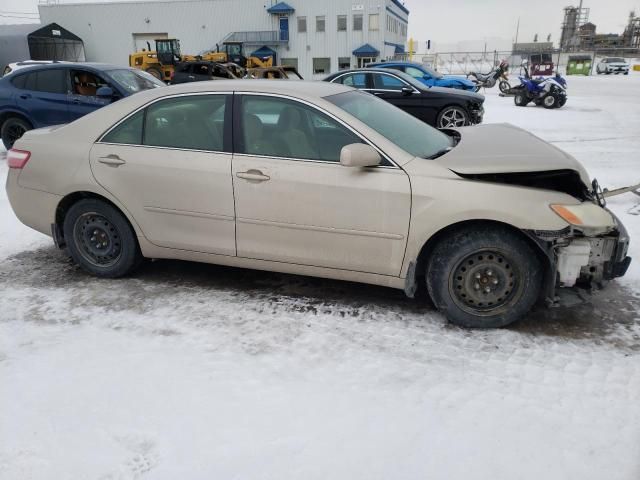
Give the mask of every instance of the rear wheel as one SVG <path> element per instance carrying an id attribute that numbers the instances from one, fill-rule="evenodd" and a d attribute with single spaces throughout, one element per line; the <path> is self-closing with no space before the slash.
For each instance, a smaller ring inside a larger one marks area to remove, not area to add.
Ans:
<path id="1" fill-rule="evenodd" d="M 551 109 L 555 108 L 559 106 L 559 97 L 555 94 L 552 93 L 547 95 L 542 99 L 542 103 L 543 107 L 547 109 Z"/>
<path id="2" fill-rule="evenodd" d="M 504 80 L 501 80 L 499 84 L 499 91 L 500 89 L 501 93 L 506 94 L 511 90 L 511 87 L 508 81 Z"/>
<path id="3" fill-rule="evenodd" d="M 65 216 L 63 226 L 64 235 L 69 253 L 78 265 L 86 271 L 98 277 L 114 278 L 126 275 L 134 270 L 140 263 L 142 258 L 134 231 L 126 219 L 117 209 L 105 202 L 95 199 L 85 199 L 79 201 L 71 207 Z"/>
<path id="4" fill-rule="evenodd" d="M 14 143 L 27 131 L 32 129 L 32 127 L 27 121 L 17 117 L 9 117 L 3 124 L 0 134 L 4 145 L 7 150 L 13 147 Z"/>
<path id="5" fill-rule="evenodd" d="M 443 312 L 450 322 L 463 327 L 476 328 L 494 328 L 506 326 L 518 320 L 528 313 L 538 299 L 542 287 L 543 269 L 534 249 L 520 236 L 506 227 L 487 228 L 464 228 L 445 238 L 436 245 L 427 264 L 426 277 L 428 291 L 436 307 Z"/>
<path id="6" fill-rule="evenodd" d="M 437 123 L 438 128 L 450 128 L 461 127 L 469 125 L 469 116 L 463 108 L 455 106 L 450 106 L 443 109 L 438 116 Z"/>

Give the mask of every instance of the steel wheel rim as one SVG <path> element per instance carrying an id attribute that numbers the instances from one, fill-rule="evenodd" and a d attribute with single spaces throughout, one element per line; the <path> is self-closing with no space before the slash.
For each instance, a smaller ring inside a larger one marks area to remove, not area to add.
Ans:
<path id="1" fill-rule="evenodd" d="M 465 126 L 466 122 L 466 117 L 464 113 L 460 110 L 456 108 L 451 108 L 444 111 L 441 117 L 440 124 L 440 128 L 444 128 L 459 127 Z"/>
<path id="2" fill-rule="evenodd" d="M 546 97 L 545 97 L 543 101 L 546 106 L 552 106 L 556 101 L 554 97 L 550 95 Z"/>
<path id="3" fill-rule="evenodd" d="M 22 126 L 18 124 L 13 125 L 9 125 L 7 128 L 7 136 L 9 141 L 12 146 L 16 141 L 22 137 L 27 130 Z"/>
<path id="4" fill-rule="evenodd" d="M 117 263 L 122 254 L 122 245 L 121 236 L 115 225 L 102 215 L 95 212 L 83 213 L 76 221 L 73 230 L 75 244 L 79 252 L 85 260 L 95 267 L 109 267 Z"/>
<path id="5" fill-rule="evenodd" d="M 524 284 L 520 270 L 503 252 L 493 249 L 482 249 L 474 252 L 461 259 L 452 270 L 449 281 L 449 287 L 454 303 L 463 310 L 474 315 L 485 316 L 490 316 L 498 314 L 512 307 L 522 296 Z"/>

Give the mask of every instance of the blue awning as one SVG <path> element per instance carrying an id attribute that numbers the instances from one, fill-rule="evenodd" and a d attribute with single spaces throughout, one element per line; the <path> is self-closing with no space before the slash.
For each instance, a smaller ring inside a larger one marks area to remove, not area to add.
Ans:
<path id="1" fill-rule="evenodd" d="M 295 11 L 293 7 L 284 2 L 280 2 L 267 9 L 267 12 L 271 14 L 287 14 L 292 13 Z"/>
<path id="2" fill-rule="evenodd" d="M 262 58 L 270 56 L 275 58 L 277 52 L 270 48 L 265 45 L 262 46 L 262 47 L 255 51 L 251 53 L 251 56 Z"/>
<path id="3" fill-rule="evenodd" d="M 397 45 L 395 47 L 395 54 L 400 54 L 405 53 L 405 50 L 403 46 Z"/>
<path id="4" fill-rule="evenodd" d="M 356 49 L 351 53 L 357 57 L 375 57 L 379 56 L 380 52 L 374 47 L 367 43 Z"/>

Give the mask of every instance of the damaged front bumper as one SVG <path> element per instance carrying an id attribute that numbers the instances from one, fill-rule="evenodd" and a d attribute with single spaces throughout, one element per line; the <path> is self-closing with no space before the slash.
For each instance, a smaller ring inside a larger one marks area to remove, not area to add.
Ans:
<path id="1" fill-rule="evenodd" d="M 608 281 L 625 275 L 631 263 L 631 259 L 628 255 L 630 239 L 627 231 L 622 223 L 613 213 L 609 212 L 615 221 L 614 227 L 603 233 L 594 234 L 572 226 L 560 231 L 536 231 L 528 232 L 544 250 L 549 261 L 550 266 L 545 295 L 547 303 L 551 305 L 563 304 L 558 289 L 577 288 L 584 290 L 592 290 L 596 288 L 602 288 Z"/>

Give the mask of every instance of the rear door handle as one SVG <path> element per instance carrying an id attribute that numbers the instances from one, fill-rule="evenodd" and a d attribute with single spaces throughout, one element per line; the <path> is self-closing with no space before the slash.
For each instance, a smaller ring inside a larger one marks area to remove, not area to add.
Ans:
<path id="1" fill-rule="evenodd" d="M 99 157 L 98 161 L 101 163 L 111 166 L 117 167 L 126 163 L 127 162 L 116 155 L 112 154 L 104 157 Z"/>
<path id="2" fill-rule="evenodd" d="M 245 172 L 237 172 L 236 175 L 239 178 L 247 180 L 251 182 L 258 182 L 256 183 L 267 181 L 271 179 L 268 175 L 264 175 L 261 171 L 257 170 L 251 169 Z"/>
<path id="3" fill-rule="evenodd" d="M 27 99 L 31 98 L 31 95 L 29 94 L 21 94 L 20 97 L 22 99 Z"/>

